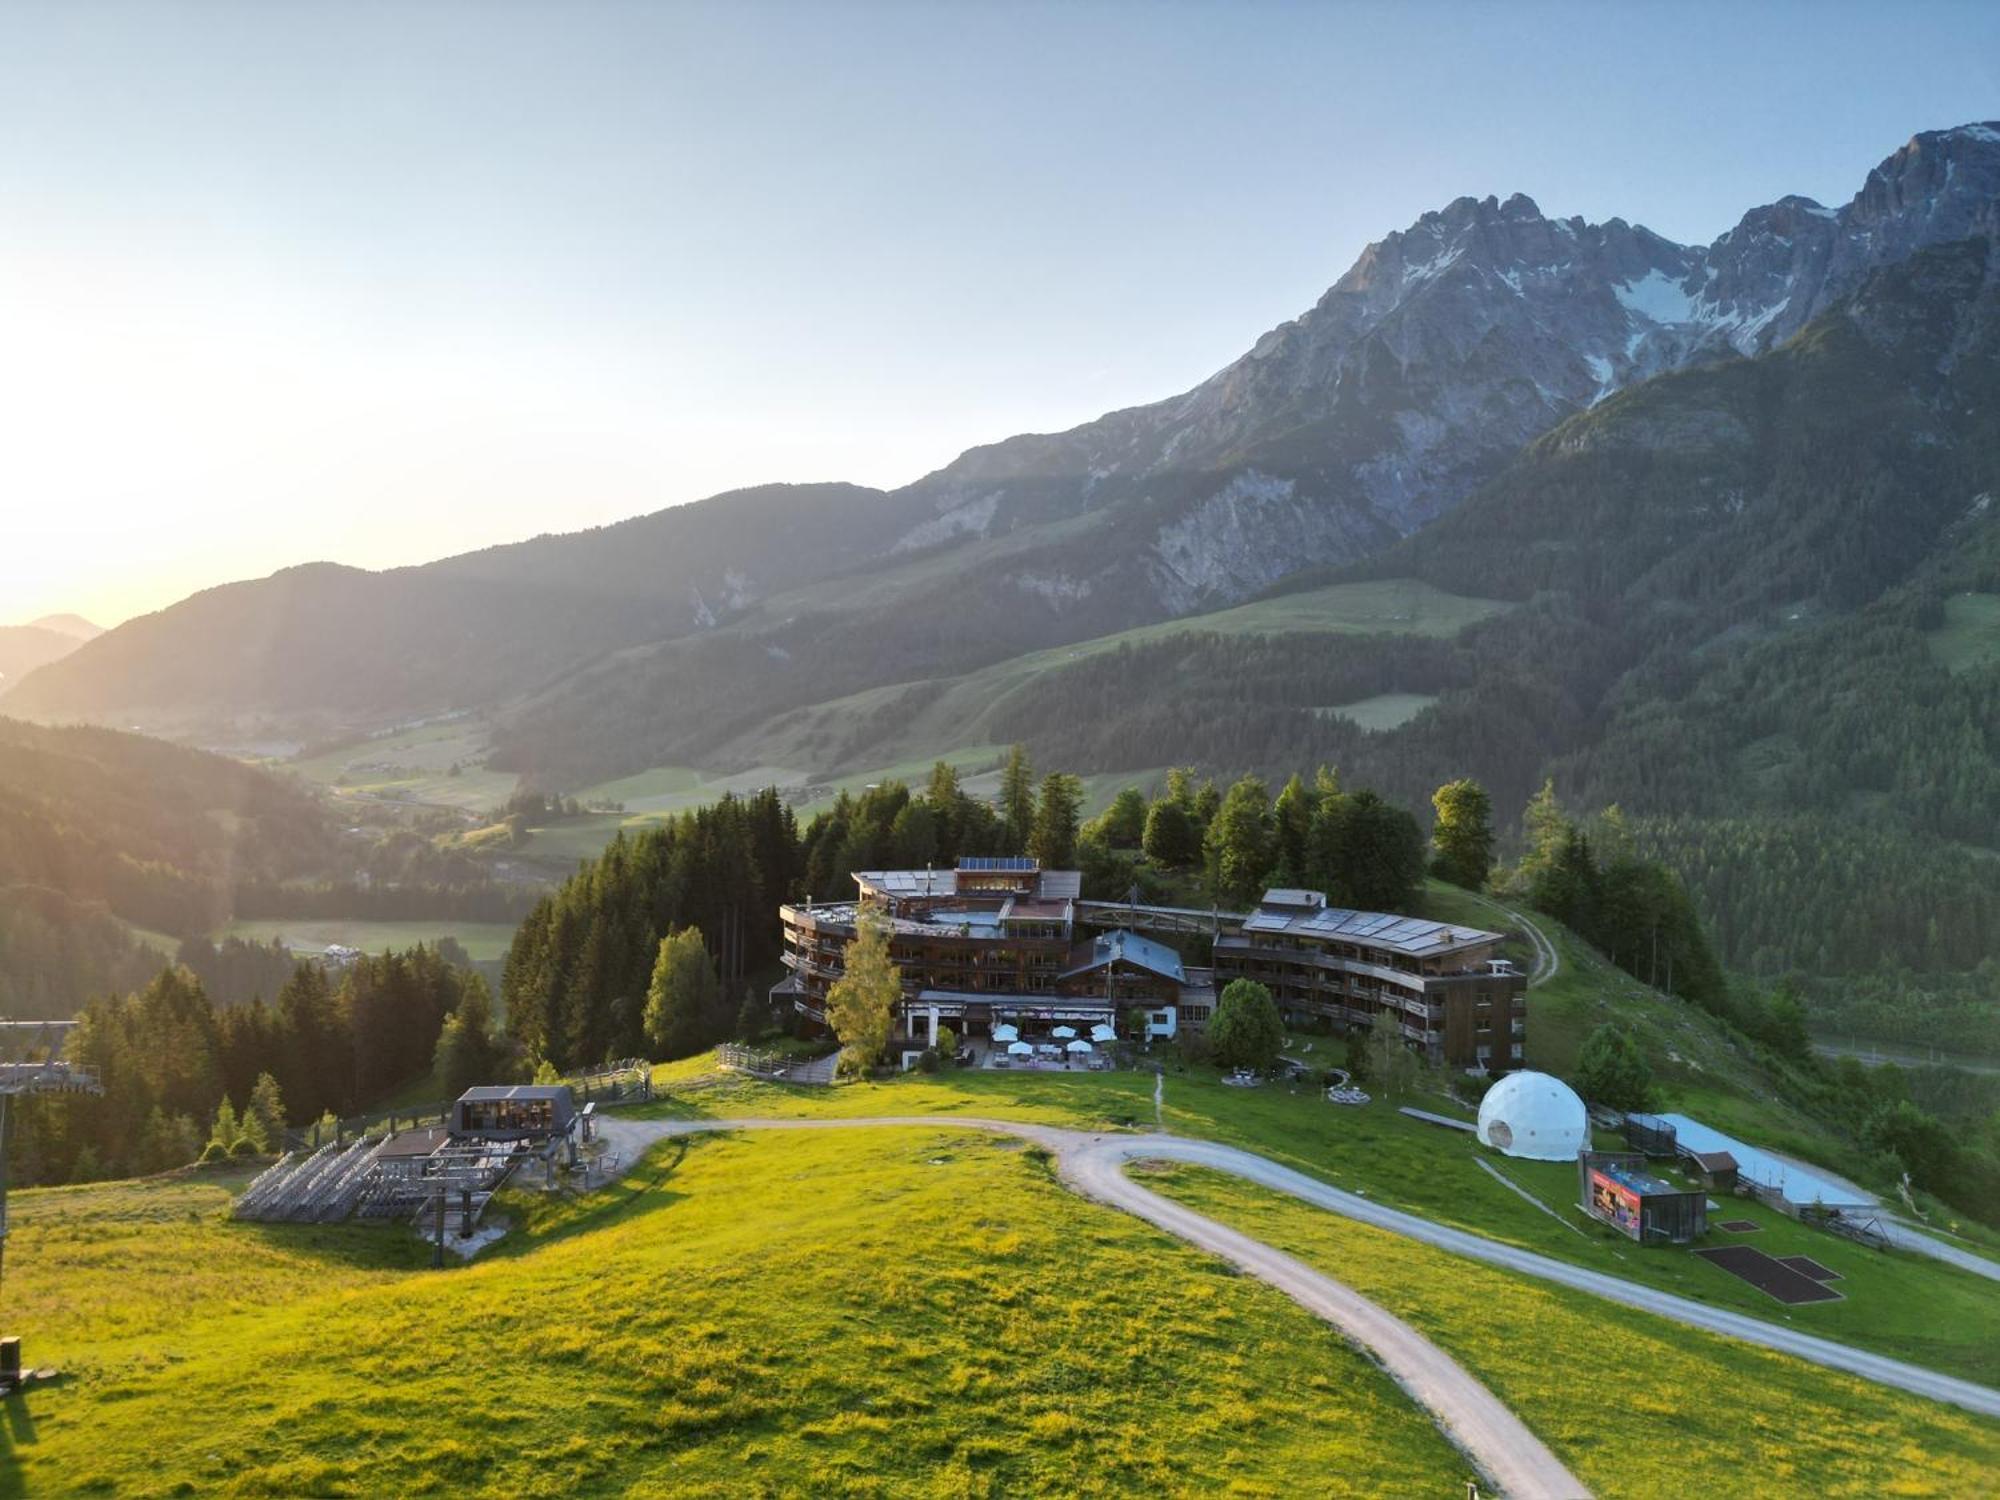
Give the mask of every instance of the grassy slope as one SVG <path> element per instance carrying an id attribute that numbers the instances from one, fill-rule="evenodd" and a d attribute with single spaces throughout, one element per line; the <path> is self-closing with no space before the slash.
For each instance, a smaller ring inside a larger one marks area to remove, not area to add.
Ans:
<path id="1" fill-rule="evenodd" d="M 0 1492 L 153 1494 L 1098 1493 L 1457 1493 L 1464 1464 L 1383 1375 L 1293 1304 L 1130 1219 L 1073 1198 L 1018 1146 L 946 1130 L 700 1142 L 678 1161 L 671 1148 L 592 1201 L 526 1205 L 527 1230 L 473 1266 L 440 1274 L 408 1270 L 416 1239 L 397 1228 L 277 1229 L 220 1222 L 220 1189 L 149 1184 L 22 1195 L 13 1308 L 35 1333 L 35 1357 L 64 1364 L 72 1378 L 11 1406 Z"/>
<path id="2" fill-rule="evenodd" d="M 1360 1109 L 1331 1106 L 1314 1090 L 1270 1086 L 1250 1091 L 1223 1086 L 1212 1069 L 1167 1075 L 1164 1123 L 1179 1134 L 1231 1141 L 1339 1186 L 1474 1232 L 1760 1318 L 1782 1320 L 1786 1313 L 1761 1292 L 1683 1252 L 1643 1253 L 1576 1211 L 1573 1167 L 1500 1159 L 1463 1134 L 1413 1121 L 1382 1100 Z M 1922 1257 L 1871 1251 L 1796 1224 L 1748 1200 L 1730 1199 L 1728 1211 L 1766 1226 L 1752 1242 L 1772 1254 L 1808 1253 L 1845 1274 L 1845 1300 L 1790 1310 L 1791 1325 L 1983 1382 L 2000 1384 L 2000 1303 L 1988 1281 Z M 1151 1076 L 1137 1073 L 1014 1076 L 987 1072 L 960 1072 L 822 1089 L 771 1085 L 711 1072 L 705 1058 L 661 1068 L 656 1081 L 669 1093 L 653 1110 L 676 1116 L 844 1117 L 935 1112 L 1017 1119 L 1088 1129 L 1148 1127 L 1154 1119 Z M 1527 1203 L 1480 1167 L 1481 1158 L 1500 1166 L 1515 1183 L 1537 1195 L 1563 1222 Z M 1427 1095 L 1414 1102 L 1435 1112 L 1451 1110 L 1445 1100 Z"/>
<path id="3" fill-rule="evenodd" d="M 1223 1174 L 1176 1164 L 1145 1173 L 1147 1185 L 1323 1269 L 1413 1323 L 1482 1379 L 1590 1486 L 1606 1496 L 1963 1495 L 1982 1492 L 2000 1463 L 2000 1426 L 1938 1404 L 1809 1366 L 1794 1359 L 1480 1265 L 1314 1209 Z"/>
<path id="4" fill-rule="evenodd" d="M 892 778 L 920 782 L 940 757 L 974 773 L 1005 755 L 989 731 L 993 713 L 1009 695 L 1041 676 L 1105 651 L 1202 631 L 1231 635 L 1297 633 L 1450 635 L 1509 606 L 1497 601 L 1460 597 L 1411 580 L 1372 580 L 1303 591 L 1028 654 L 935 685 L 935 692 L 912 712 L 891 741 L 872 747 L 866 765 L 828 765 L 820 745 L 842 742 L 855 725 L 903 697 L 910 684 L 893 684 L 788 712 L 720 749 L 715 762 L 727 770 L 665 765 L 570 792 L 583 800 L 620 801 L 626 814 L 583 817 L 531 830 L 524 845 L 494 852 L 513 863 L 540 866 L 554 879 L 602 848 L 620 828 L 635 829 L 667 815 L 772 784 L 791 790 L 802 817 L 829 803 L 837 792 Z M 282 767 L 342 797 L 381 797 L 481 811 L 500 805 L 515 788 L 516 777 L 480 768 L 490 737 L 485 720 L 473 716 L 363 740 Z M 876 603 L 877 585 L 848 581 L 820 585 L 767 602 L 754 619 Z M 1433 701 L 1420 695 L 1389 694 L 1350 705 L 1328 706 L 1370 727 L 1391 728 Z M 1156 769 L 1093 776 L 1086 814 L 1099 810 L 1123 784 L 1146 784 L 1164 774 Z M 894 570 L 878 588 L 895 590 L 928 577 L 934 558 Z"/>
<path id="5" fill-rule="evenodd" d="M 1505 910 L 1435 879 L 1425 886 L 1425 914 L 1493 929 L 1511 928 L 1514 918 L 1534 924 L 1556 947 L 1561 960 L 1557 975 L 1531 990 L 1525 1055 L 1530 1066 L 1564 1076 L 1573 1072 L 1578 1051 L 1592 1030 L 1609 1020 L 1630 1028 L 1647 1054 L 1667 1108 L 1678 1109 L 1760 1145 L 1816 1160 L 1840 1172 L 1859 1170 L 1849 1153 L 1819 1125 L 1775 1095 L 1771 1079 L 1704 1010 L 1633 979 L 1556 921 L 1538 913 Z M 1532 948 L 1518 940 L 1506 950 L 1526 969 L 1532 962 Z"/>
<path id="6" fill-rule="evenodd" d="M 1195 633 L 1235 635 L 1297 633 L 1450 635 L 1509 606 L 1495 601 L 1460 597 L 1411 580 L 1379 580 L 1335 585 L 1267 599 L 1207 614 L 1184 617 L 1020 656 L 935 685 L 936 691 L 911 714 L 892 742 L 877 749 L 888 759 L 927 762 L 938 754 L 988 742 L 993 712 L 1013 693 L 1038 678 L 1107 651 Z M 724 747 L 720 756 L 731 764 L 812 764 L 810 740 L 840 741 L 851 727 L 900 697 L 907 683 L 874 689 L 788 713 Z"/>
<path id="7" fill-rule="evenodd" d="M 481 764 L 489 747 L 489 728 L 483 719 L 468 716 L 364 739 L 307 758 L 275 763 L 273 768 L 292 773 L 343 796 L 370 796 L 452 807 L 467 811 L 485 811 L 503 804 L 518 784 L 513 774 L 485 770 Z M 462 767 L 458 776 L 448 774 L 453 762 Z"/>
<path id="8" fill-rule="evenodd" d="M 1935 658 L 1951 672 L 1962 672 L 2000 660 L 2000 595 L 1988 593 L 1961 593 L 1944 600 L 1945 624 L 1929 637 L 1930 648 Z"/>

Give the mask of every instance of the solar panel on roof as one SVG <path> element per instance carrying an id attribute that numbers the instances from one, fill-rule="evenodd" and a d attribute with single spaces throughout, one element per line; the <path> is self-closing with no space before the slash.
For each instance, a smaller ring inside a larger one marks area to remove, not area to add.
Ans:
<path id="1" fill-rule="evenodd" d="M 1035 871 L 1040 863 L 1035 858 L 1026 856 L 961 856 L 957 862 L 957 869 L 974 872 L 1026 873 Z"/>

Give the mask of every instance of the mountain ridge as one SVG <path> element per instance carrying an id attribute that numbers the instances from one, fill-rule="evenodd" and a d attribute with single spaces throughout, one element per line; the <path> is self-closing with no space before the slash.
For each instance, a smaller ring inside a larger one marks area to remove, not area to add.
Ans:
<path id="1" fill-rule="evenodd" d="M 960 563 L 896 596 L 902 612 L 858 633 L 908 675 L 1233 603 L 1301 570 L 1374 554 L 1449 511 L 1535 438 L 1635 381 L 1775 346 L 1873 268 L 1991 220 L 2000 191 L 2000 125 L 1976 124 L 1919 134 L 1872 170 L 1848 204 L 1833 210 L 1793 195 L 1751 210 L 1708 247 L 1681 246 L 1623 220 L 1548 219 L 1527 196 L 1460 198 L 1372 244 L 1307 313 L 1263 334 L 1243 356 L 1189 391 L 1050 435 L 1024 434 L 979 447 L 896 492 L 841 485 L 755 487 L 584 532 L 550 535 L 388 572 L 294 570 L 209 591 L 115 631 L 8 690 L 7 710 L 39 718 L 100 718 L 191 734 L 257 725 L 322 736 L 450 709 L 501 704 L 619 652 L 698 638 L 802 587 L 936 556 Z M 964 614 L 949 642 L 928 644 L 939 609 Z"/>

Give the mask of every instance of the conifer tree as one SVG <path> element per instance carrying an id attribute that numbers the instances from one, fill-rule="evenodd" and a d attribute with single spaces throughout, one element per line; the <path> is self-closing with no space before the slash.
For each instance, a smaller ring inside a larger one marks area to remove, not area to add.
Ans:
<path id="1" fill-rule="evenodd" d="M 1002 773 L 999 802 L 1004 832 L 1011 852 L 1025 852 L 1035 822 L 1036 808 L 1033 769 L 1025 745 L 1017 743 L 1011 747 Z"/>
<path id="2" fill-rule="evenodd" d="M 226 1154 L 234 1149 L 242 1134 L 238 1116 L 230 1099 L 225 1095 L 216 1107 L 209 1143 L 211 1147 L 220 1147 L 221 1152 Z"/>
<path id="3" fill-rule="evenodd" d="M 1044 778 L 1036 804 L 1027 850 L 1047 869 L 1069 868 L 1075 861 L 1079 814 L 1083 791 L 1080 779 L 1055 771 Z"/>
<path id="4" fill-rule="evenodd" d="M 278 1082 L 268 1071 L 258 1075 L 243 1116 L 244 1128 L 255 1137 L 261 1151 L 270 1152 L 282 1149 L 287 1122 L 285 1107 Z"/>
<path id="5" fill-rule="evenodd" d="M 1273 877 L 1278 884 L 1295 887 L 1306 884 L 1308 879 L 1310 834 L 1315 798 L 1300 777 L 1295 773 L 1289 779 L 1273 805 L 1272 820 L 1274 867 Z"/>

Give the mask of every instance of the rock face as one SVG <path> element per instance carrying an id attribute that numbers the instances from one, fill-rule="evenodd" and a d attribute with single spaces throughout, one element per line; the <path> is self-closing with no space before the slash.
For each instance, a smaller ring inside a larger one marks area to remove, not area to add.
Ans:
<path id="1" fill-rule="evenodd" d="M 1548 219 L 1528 197 L 1461 199 L 1372 245 L 1308 313 L 1267 333 L 1239 360 L 1187 393 L 1051 435 L 1025 435 L 973 450 L 908 489 L 927 513 L 901 546 L 994 535 L 1092 509 L 1129 507 L 1139 527 L 1155 609 L 1169 615 L 1242 597 L 1286 570 L 1358 556 L 1446 512 L 1528 440 L 1622 387 L 1695 363 L 1758 353 L 1787 338 L 1876 269 L 1925 246 L 1967 237 L 1993 223 L 2000 194 L 2000 124 L 1922 133 L 1872 171 L 1852 201 L 1837 210 L 1794 195 L 1755 209 L 1708 247 L 1679 245 L 1623 220 Z"/>

